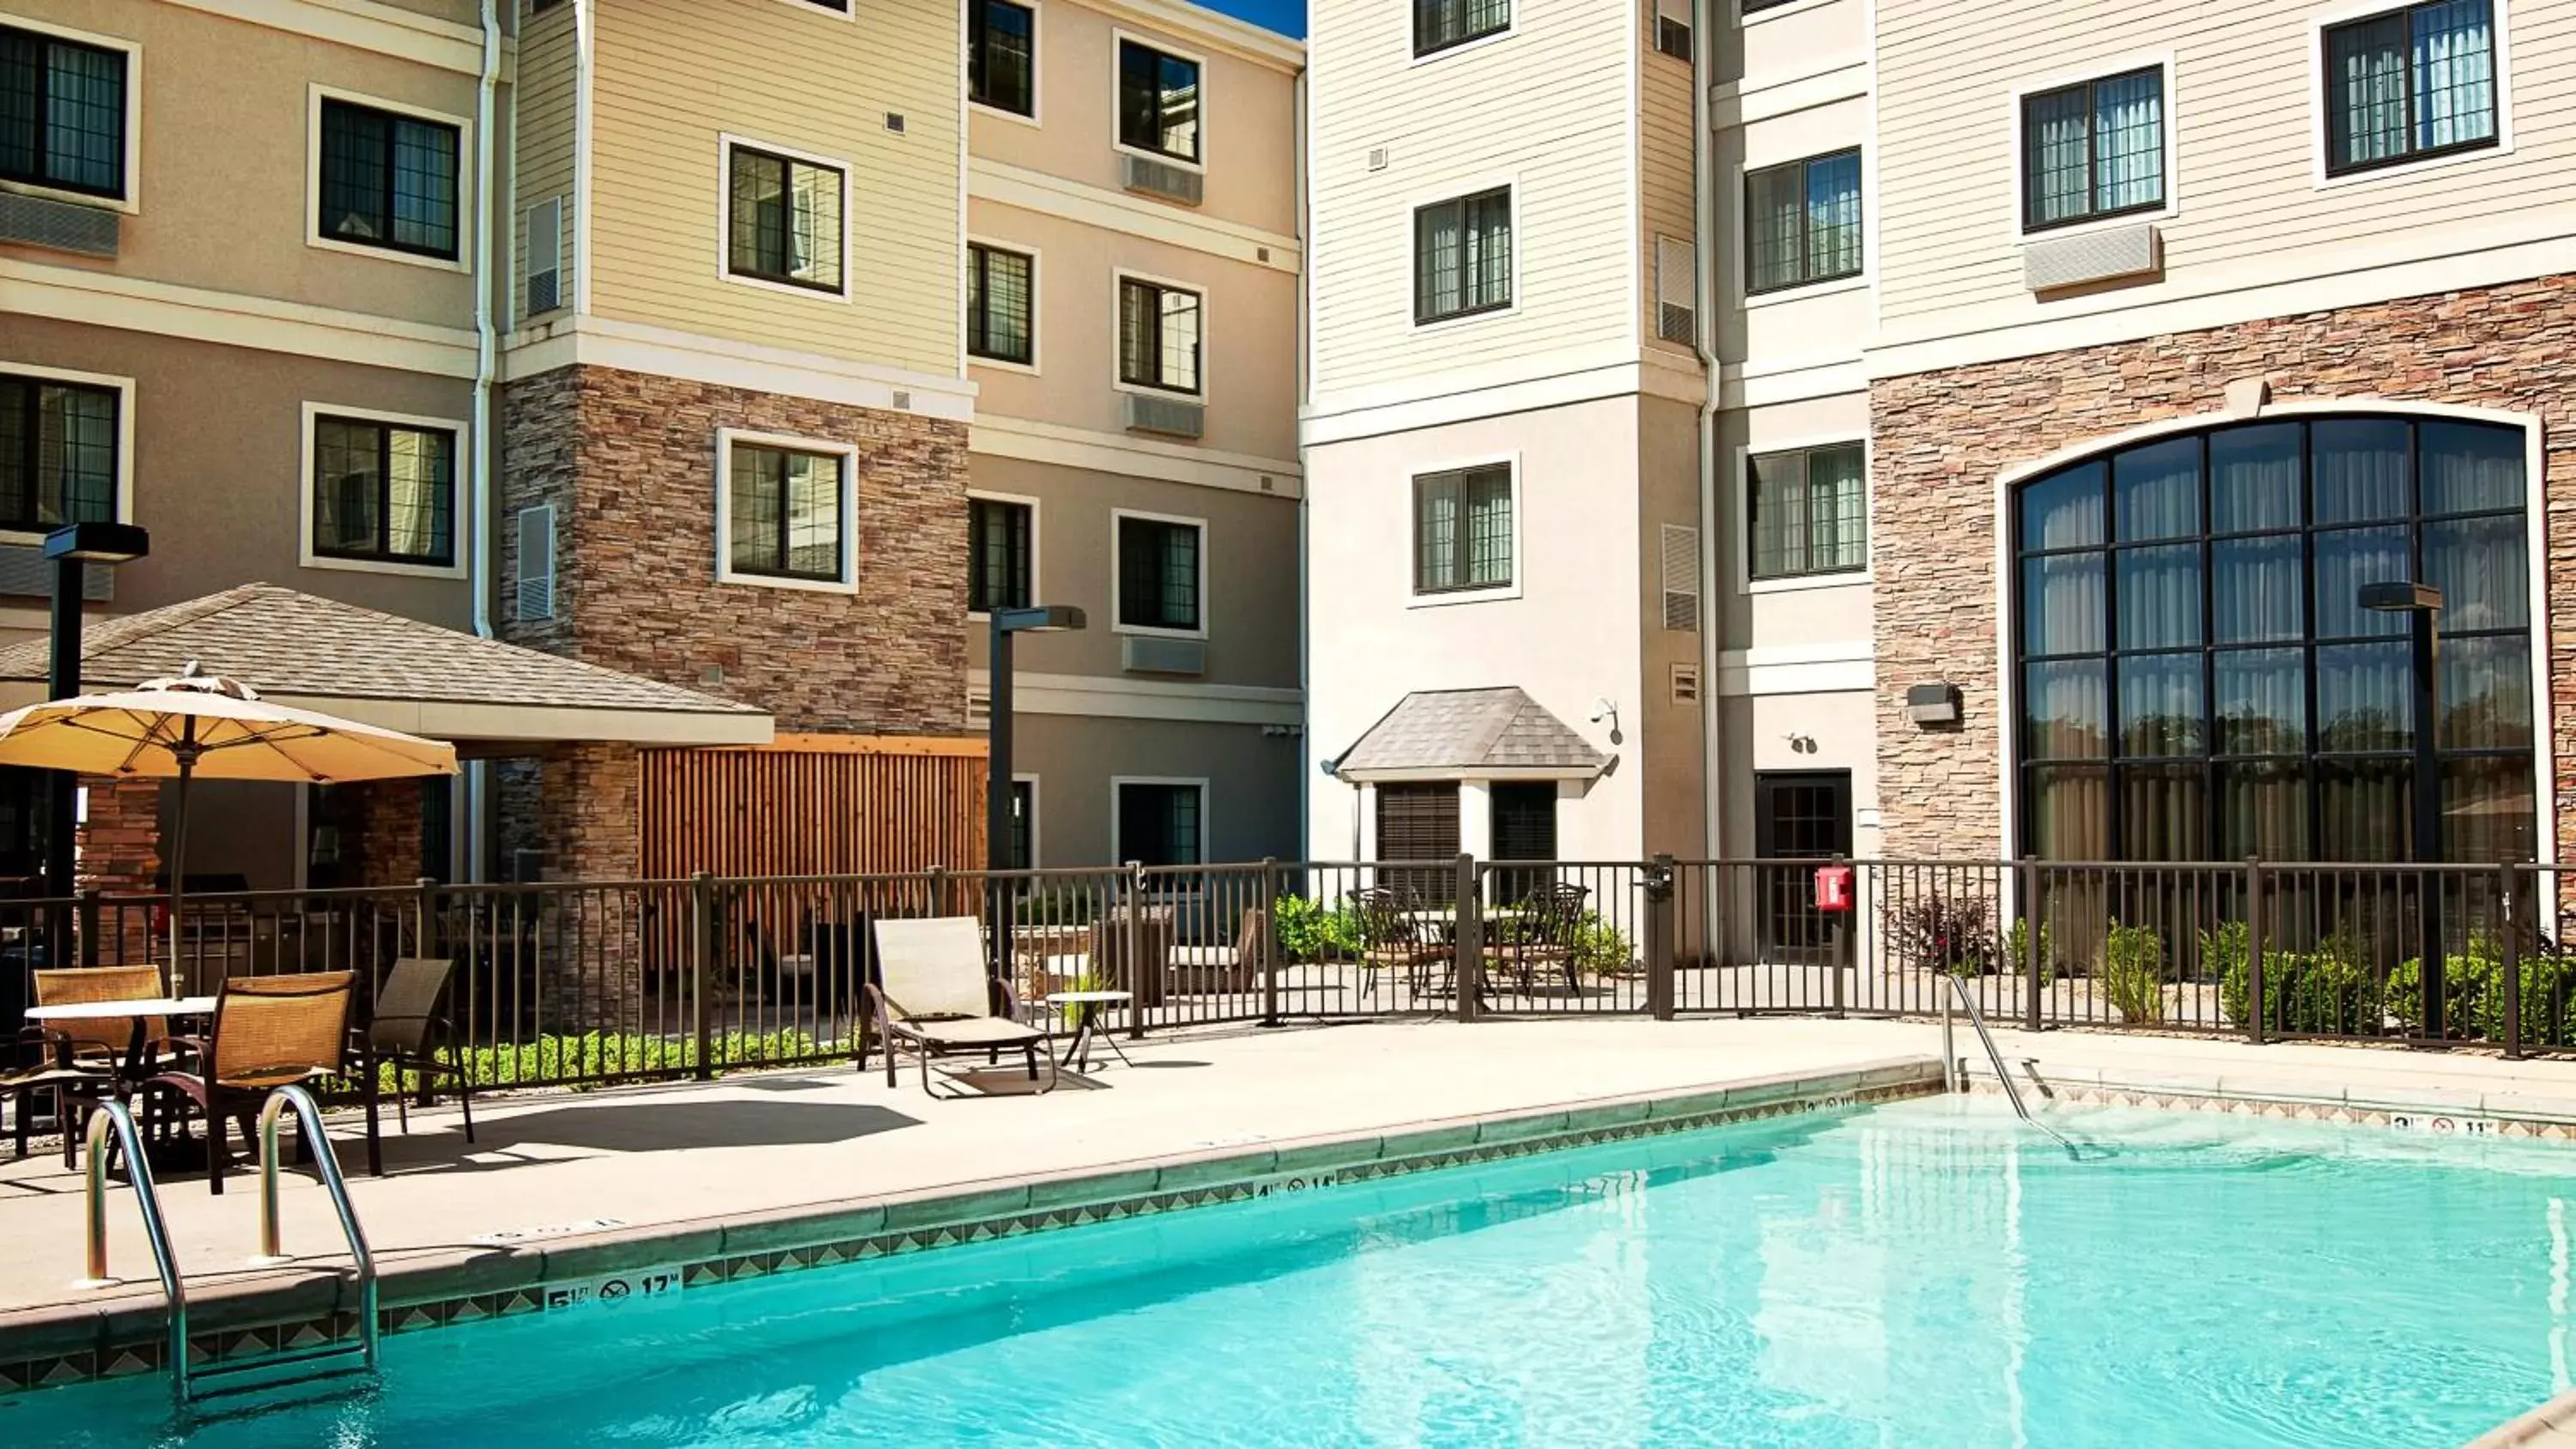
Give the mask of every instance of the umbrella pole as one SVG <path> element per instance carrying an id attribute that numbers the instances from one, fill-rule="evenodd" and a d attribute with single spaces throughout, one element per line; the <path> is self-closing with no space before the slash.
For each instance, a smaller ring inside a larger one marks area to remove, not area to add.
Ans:
<path id="1" fill-rule="evenodd" d="M 182 979 L 180 960 L 181 922 L 184 897 L 184 868 L 188 829 L 191 777 L 197 752 L 194 746 L 194 720 L 189 720 L 186 730 L 186 741 L 177 753 L 178 789 L 171 857 L 169 864 L 170 887 L 168 895 L 169 925 L 168 961 L 164 971 L 164 991 L 175 994 Z"/>

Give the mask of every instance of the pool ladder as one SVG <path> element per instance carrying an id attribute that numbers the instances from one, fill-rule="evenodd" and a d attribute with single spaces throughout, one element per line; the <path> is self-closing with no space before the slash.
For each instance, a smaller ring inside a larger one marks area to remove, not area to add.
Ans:
<path id="1" fill-rule="evenodd" d="M 119 1100 L 98 1102 L 87 1123 L 86 1250 L 87 1284 L 110 1285 L 106 1232 L 106 1146 L 110 1132 L 121 1147 L 156 1270 L 168 1303 L 167 1357 L 175 1403 L 183 1412 L 207 1395 L 271 1387 L 352 1372 L 375 1373 L 379 1358 L 379 1290 L 375 1265 L 315 1102 L 306 1089 L 288 1084 L 271 1091 L 260 1113 L 261 1165 L 259 1266 L 284 1264 L 277 1197 L 280 1118 L 291 1108 L 304 1142 L 333 1205 L 355 1264 L 361 1299 L 358 1343 L 340 1343 L 196 1369 L 190 1366 L 187 1299 L 150 1166 L 129 1108 Z M 338 1363 L 310 1374 L 235 1386 L 205 1387 L 205 1381 L 307 1364 Z"/>
<path id="2" fill-rule="evenodd" d="M 2005 1064 L 1974 999 L 1957 976 L 1944 972 L 1942 976 L 1982 1045 L 2002 1089 L 2017 1117 L 2055 1140 L 2072 1159 L 2081 1160 L 2081 1154 L 2074 1143 L 2032 1114 Z M 1948 1015 L 1944 1012 L 1944 1080 L 1963 1077 L 1956 1055 L 1949 1046 Z"/>

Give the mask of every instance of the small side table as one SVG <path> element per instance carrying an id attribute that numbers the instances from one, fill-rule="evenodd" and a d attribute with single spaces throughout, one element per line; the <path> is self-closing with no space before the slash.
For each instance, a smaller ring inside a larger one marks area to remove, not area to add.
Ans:
<path id="1" fill-rule="evenodd" d="M 1128 1006 L 1132 1013 L 1133 992 L 1125 990 L 1076 990 L 1050 993 L 1042 999 L 1044 1004 L 1059 1011 L 1073 1013 L 1076 1023 L 1074 1033 L 1059 1064 L 1059 1069 L 1069 1066 L 1079 1074 L 1089 1074 L 1091 1048 L 1095 1041 L 1105 1042 L 1124 1064 L 1133 1065 L 1113 1036 L 1097 1031 L 1097 1022 L 1104 1009 L 1110 1006 Z"/>

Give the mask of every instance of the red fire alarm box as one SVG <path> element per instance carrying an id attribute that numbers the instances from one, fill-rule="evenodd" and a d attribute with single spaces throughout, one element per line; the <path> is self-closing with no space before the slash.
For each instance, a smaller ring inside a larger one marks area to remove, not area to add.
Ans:
<path id="1" fill-rule="evenodd" d="M 1816 868 L 1814 874 L 1814 906 L 1817 911 L 1829 913 L 1848 913 L 1852 908 L 1852 867 L 1845 865 L 1827 865 Z"/>

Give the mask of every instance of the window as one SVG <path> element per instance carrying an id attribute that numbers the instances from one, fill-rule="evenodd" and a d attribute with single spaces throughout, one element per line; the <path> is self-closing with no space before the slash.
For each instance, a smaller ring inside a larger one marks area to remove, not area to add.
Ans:
<path id="1" fill-rule="evenodd" d="M 1033 363 L 1033 256 L 974 242 L 968 249 L 967 348 L 973 357 L 1025 365 Z"/>
<path id="2" fill-rule="evenodd" d="M 1860 571 L 1868 566 L 1865 446 L 1855 443 L 1753 456 L 1750 463 L 1748 534 L 1750 538 L 1750 577 L 1755 581 Z"/>
<path id="3" fill-rule="evenodd" d="M 2424 157 L 2494 146 L 2500 136 L 2492 0 L 2438 0 L 2331 27 L 2324 32 L 2328 175 L 2337 175 Z"/>
<path id="4" fill-rule="evenodd" d="M 1514 542 L 1512 466 L 1506 463 L 1418 476 L 1414 481 L 1415 593 L 1424 594 L 1503 586 L 1512 583 Z"/>
<path id="5" fill-rule="evenodd" d="M 729 440 L 725 506 L 727 541 L 726 564 L 729 575 L 831 583 L 844 582 L 845 474 L 849 461 L 845 455 Z"/>
<path id="6" fill-rule="evenodd" d="M 1494 782 L 1489 786 L 1490 857 L 1502 862 L 1553 862 L 1558 858 L 1556 813 L 1558 788 L 1554 781 Z M 1517 902 L 1536 896 L 1557 882 L 1554 869 L 1525 867 L 1499 870 L 1495 898 L 1502 902 Z"/>
<path id="7" fill-rule="evenodd" d="M 968 73 L 970 98 L 978 104 L 1030 118 L 1035 116 L 1035 11 L 1011 0 L 970 0 L 968 11 Z"/>
<path id="8" fill-rule="evenodd" d="M 1195 61 L 1171 55 L 1131 40 L 1119 41 L 1118 140 L 1122 145 L 1193 163 L 1200 159 L 1200 65 Z"/>
<path id="9" fill-rule="evenodd" d="M 1422 899 L 1454 899 L 1457 891 L 1456 857 L 1461 853 L 1460 790 L 1455 783 L 1381 784 L 1374 787 L 1376 837 L 1374 854 L 1379 861 L 1432 863 L 1420 869 L 1378 871 L 1377 883 Z"/>
<path id="10" fill-rule="evenodd" d="M 1659 53 L 1688 62 L 1694 59 L 1692 0 L 1655 0 L 1655 45 Z"/>
<path id="11" fill-rule="evenodd" d="M 321 557 L 446 567 L 454 563 L 454 483 L 458 434 L 454 430 L 324 414 L 312 419 L 312 552 Z"/>
<path id="12" fill-rule="evenodd" d="M 318 235 L 327 240 L 451 260 L 459 256 L 458 189 L 461 128 L 334 99 L 323 99 L 320 111 L 320 166 Z"/>
<path id="13" fill-rule="evenodd" d="M 72 522 L 113 520 L 117 515 L 120 475 L 121 395 L 115 388 L 0 374 L 0 528 L 42 533 Z"/>
<path id="14" fill-rule="evenodd" d="M 120 200 L 126 195 L 127 53 L 15 28 L 0 27 L 0 178 Z"/>
<path id="15" fill-rule="evenodd" d="M 2412 674 L 2407 618 L 2357 607 L 2365 583 L 2418 577 L 2445 591 L 2439 620 L 2443 855 L 2452 861 L 2531 861 L 2535 847 L 2534 716 L 2525 432 L 2517 428 L 2443 419 L 2359 414 L 2244 423 L 2141 443 L 2022 483 L 2012 501 L 2021 849 L 2058 860 L 2404 860 L 2411 854 Z"/>
<path id="16" fill-rule="evenodd" d="M 1509 29 L 1511 22 L 1511 0 L 1414 0 L 1414 55 L 1427 55 Z"/>
<path id="17" fill-rule="evenodd" d="M 1120 278 L 1119 379 L 1126 384 L 1192 394 L 1201 391 L 1202 302 L 1197 292 L 1133 278 Z"/>
<path id="18" fill-rule="evenodd" d="M 2161 207 L 2165 201 L 2163 75 L 2161 68 L 2149 68 L 2101 80 L 2085 82 L 2029 96 L 2023 101 L 2024 223 L 2026 231 Z"/>
<path id="19" fill-rule="evenodd" d="M 844 174 L 834 167 L 736 144 L 729 147 L 729 225 L 728 270 L 735 276 L 832 293 L 842 289 Z"/>
<path id="20" fill-rule="evenodd" d="M 1748 293 L 1756 294 L 1857 275 L 1863 268 L 1861 152 L 1856 149 L 1747 172 Z"/>
<path id="21" fill-rule="evenodd" d="M 1421 323 L 1508 307 L 1512 301 L 1512 195 L 1508 186 L 1419 208 L 1415 214 L 1415 321 Z"/>
<path id="22" fill-rule="evenodd" d="M 1202 628 L 1201 575 L 1203 524 L 1121 515 L 1117 517 L 1118 594 L 1116 623 L 1121 628 L 1197 632 Z"/>
<path id="23" fill-rule="evenodd" d="M 969 498 L 970 548 L 969 611 L 986 614 L 996 609 L 1029 607 L 1032 597 L 1034 506 L 1028 503 L 984 498 Z"/>
<path id="24" fill-rule="evenodd" d="M 1151 866 L 1195 865 L 1202 862 L 1205 785 L 1194 782 L 1180 783 L 1124 781 L 1114 781 L 1117 826 L 1116 853 L 1123 859 Z"/>

